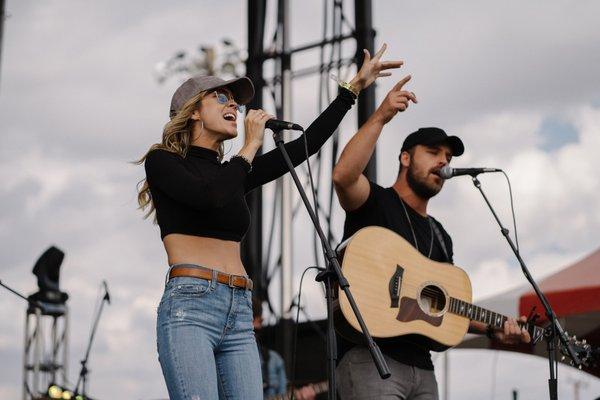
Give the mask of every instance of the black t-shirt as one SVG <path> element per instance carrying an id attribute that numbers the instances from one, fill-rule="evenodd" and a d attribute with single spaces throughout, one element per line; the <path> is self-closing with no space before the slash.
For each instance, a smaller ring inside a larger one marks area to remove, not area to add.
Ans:
<path id="1" fill-rule="evenodd" d="M 370 193 L 366 202 L 357 209 L 346 213 L 346 218 L 344 226 L 344 240 L 350 237 L 360 229 L 369 226 L 381 226 L 396 232 L 414 246 L 423 254 L 433 260 L 453 263 L 452 240 L 439 222 L 431 217 L 433 223 L 437 225 L 443 237 L 446 249 L 446 253 L 436 234 L 432 230 L 429 220 L 418 213 L 405 203 L 406 213 L 405 213 L 401 198 L 393 188 L 384 188 L 370 181 Z M 428 370 L 434 370 L 429 350 L 415 336 L 391 339 L 378 339 L 377 342 L 383 353 L 395 360 L 405 364 Z M 341 337 L 338 337 L 340 354 L 345 353 L 354 345 Z M 417 245 L 415 246 L 414 236 L 416 237 Z M 414 230 L 414 235 L 411 229 L 411 223 Z M 409 221 L 406 214 L 410 217 Z"/>

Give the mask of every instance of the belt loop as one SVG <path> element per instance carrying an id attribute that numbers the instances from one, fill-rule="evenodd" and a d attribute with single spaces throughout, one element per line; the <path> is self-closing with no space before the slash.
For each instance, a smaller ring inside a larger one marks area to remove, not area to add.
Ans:
<path id="1" fill-rule="evenodd" d="M 210 284 L 211 288 L 214 289 L 215 289 L 218 282 L 218 271 L 215 269 L 211 269 L 212 274 L 212 278 Z"/>
<path id="2" fill-rule="evenodd" d="M 165 287 L 167 283 L 168 283 L 171 270 L 177 265 L 175 264 L 173 265 L 171 265 L 167 271 L 165 278 Z"/>

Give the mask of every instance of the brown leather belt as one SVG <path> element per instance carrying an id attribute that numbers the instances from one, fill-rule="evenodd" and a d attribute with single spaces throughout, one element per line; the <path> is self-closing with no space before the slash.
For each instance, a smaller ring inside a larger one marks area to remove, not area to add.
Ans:
<path id="1" fill-rule="evenodd" d="M 213 280 L 213 270 L 205 267 L 185 266 L 174 266 L 169 273 L 169 279 L 177 277 L 191 277 L 208 280 Z M 234 275 L 216 271 L 217 282 L 229 285 L 227 286 L 240 288 L 248 290 L 252 290 L 253 286 L 253 283 L 251 279 L 247 277 L 238 275 Z"/>

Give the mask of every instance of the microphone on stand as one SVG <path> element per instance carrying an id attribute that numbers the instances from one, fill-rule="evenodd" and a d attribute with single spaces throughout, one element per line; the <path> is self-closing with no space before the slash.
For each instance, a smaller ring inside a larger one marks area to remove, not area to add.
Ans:
<path id="1" fill-rule="evenodd" d="M 300 125 L 293 123 L 281 120 L 273 119 L 271 119 L 266 122 L 265 127 L 274 131 L 285 130 L 295 130 L 304 131 L 304 130 Z"/>
<path id="2" fill-rule="evenodd" d="M 447 165 L 442 167 L 439 172 L 439 176 L 444 179 L 449 179 L 456 176 L 467 175 L 474 177 L 479 174 L 483 173 L 496 172 L 501 172 L 501 169 L 493 168 L 453 168 Z"/>
<path id="3" fill-rule="evenodd" d="M 105 294 L 104 299 L 106 299 L 108 304 L 110 305 L 110 296 L 107 283 L 106 280 L 103 280 L 102 282 L 105 290 Z"/>

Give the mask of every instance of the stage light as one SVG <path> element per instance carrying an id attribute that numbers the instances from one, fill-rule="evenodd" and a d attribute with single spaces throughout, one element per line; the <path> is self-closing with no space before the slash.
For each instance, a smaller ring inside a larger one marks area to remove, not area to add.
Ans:
<path id="1" fill-rule="evenodd" d="M 53 384 L 49 386 L 47 393 L 47 397 L 50 399 L 73 400 L 73 394 L 72 392 L 61 387 Z M 78 399 L 82 400 L 84 398 L 81 396 L 77 396 L 76 399 Z"/>
<path id="2" fill-rule="evenodd" d="M 63 389 L 56 385 L 51 385 L 48 389 L 48 397 L 51 399 L 61 399 L 62 397 Z"/>
<path id="3" fill-rule="evenodd" d="M 64 252 L 53 246 L 45 251 L 38 259 L 33 269 L 33 273 L 36 275 L 39 289 L 40 291 L 31 296 L 36 300 L 46 303 L 59 304 L 64 304 L 68 297 L 66 293 L 60 291 L 59 285 L 60 267 L 64 258 Z"/>

